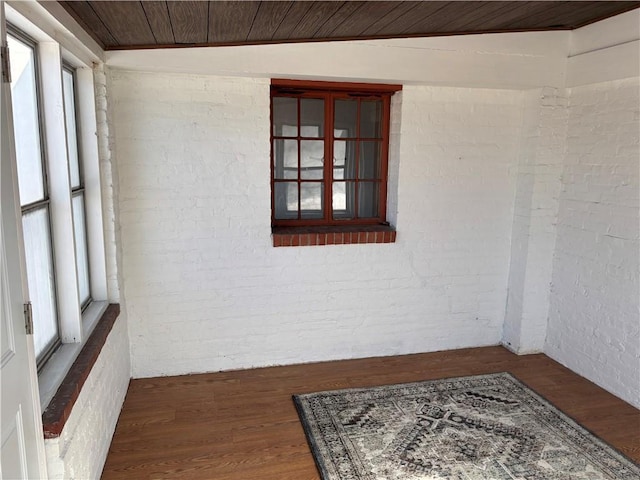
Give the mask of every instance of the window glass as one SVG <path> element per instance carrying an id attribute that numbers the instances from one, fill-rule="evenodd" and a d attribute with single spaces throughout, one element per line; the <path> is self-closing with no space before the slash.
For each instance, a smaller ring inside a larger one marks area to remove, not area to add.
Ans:
<path id="1" fill-rule="evenodd" d="M 367 100 L 363 100 L 361 103 L 360 122 L 360 132 L 359 136 L 362 138 L 381 138 L 382 122 L 382 102 L 378 100 L 371 101 Z"/>
<path id="2" fill-rule="evenodd" d="M 324 141 L 310 140 L 302 140 L 300 143 L 300 175 L 301 179 L 309 180 L 310 179 L 323 179 L 324 157 Z"/>
<path id="3" fill-rule="evenodd" d="M 358 182 L 358 218 L 369 218 L 376 217 L 378 213 L 379 193 L 378 184 L 373 182 Z"/>
<path id="4" fill-rule="evenodd" d="M 274 177 L 277 179 L 298 179 L 298 141 L 296 140 L 275 139 L 273 147 L 274 171 Z"/>
<path id="5" fill-rule="evenodd" d="M 294 219 L 298 218 L 298 182 L 279 182 L 274 184 L 275 208 L 275 219 Z"/>
<path id="6" fill-rule="evenodd" d="M 7 40 L 10 51 L 11 85 L 15 147 L 17 162 L 20 202 L 23 206 L 36 202 L 45 198 L 45 193 L 43 167 L 36 84 L 35 51 L 33 47 L 12 36 L 8 36 Z"/>
<path id="7" fill-rule="evenodd" d="M 298 135 L 297 127 L 298 123 L 298 98 L 282 97 L 273 97 L 272 106 L 273 136 L 290 136 L 297 137 Z"/>
<path id="8" fill-rule="evenodd" d="M 80 193 L 72 197 L 73 221 L 76 259 L 76 267 L 78 278 L 78 287 L 80 300 L 80 304 L 83 305 L 90 300 L 89 279 L 89 270 L 87 246 L 85 218 L 84 199 L 84 195 Z"/>
<path id="9" fill-rule="evenodd" d="M 332 205 L 334 216 L 334 218 L 343 218 L 351 216 L 347 214 L 347 195 L 346 188 L 347 182 L 334 182 L 332 188 Z"/>
<path id="10" fill-rule="evenodd" d="M 306 137 L 324 137 L 324 100 L 320 99 L 309 99 L 303 98 L 300 102 L 300 113 L 301 119 L 300 123 L 301 127 L 301 136 Z"/>
<path id="11" fill-rule="evenodd" d="M 334 158 L 334 179 L 355 179 L 355 156 L 357 141 L 346 141 L 336 140 L 334 143 L 334 150 L 333 154 Z"/>
<path id="12" fill-rule="evenodd" d="M 77 132 L 75 108 L 74 81 L 74 73 L 64 68 L 62 73 L 63 79 L 63 92 L 66 130 L 68 157 L 71 187 L 74 189 L 81 186 L 80 166 L 79 162 L 78 147 Z"/>
<path id="13" fill-rule="evenodd" d="M 358 168 L 358 178 L 367 180 L 370 179 L 380 179 L 381 176 L 380 165 L 381 146 L 379 141 L 361 141 L 359 147 L 359 154 L 360 158 Z"/>
<path id="14" fill-rule="evenodd" d="M 22 219 L 26 261 L 27 279 L 34 323 L 34 343 L 37 358 L 41 358 L 57 343 L 58 335 L 58 330 L 56 310 L 53 265 L 51 250 L 51 241 L 50 237 L 48 208 L 46 206 L 24 213 Z"/>
<path id="15" fill-rule="evenodd" d="M 334 128 L 339 129 L 341 137 L 355 138 L 357 135 L 357 114 L 358 104 L 357 100 L 345 99 L 335 100 L 334 115 Z"/>
<path id="16" fill-rule="evenodd" d="M 300 208 L 302 217 L 311 219 L 314 218 L 323 218 L 323 184 L 318 182 L 301 182 L 300 187 Z"/>

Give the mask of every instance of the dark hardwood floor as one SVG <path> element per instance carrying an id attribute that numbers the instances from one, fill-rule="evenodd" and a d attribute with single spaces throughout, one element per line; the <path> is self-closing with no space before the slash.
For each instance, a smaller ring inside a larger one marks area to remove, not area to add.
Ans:
<path id="1" fill-rule="evenodd" d="M 517 356 L 499 346 L 403 356 L 343 361 L 195 375 L 132 380 L 105 465 L 102 479 L 315 480 L 319 478 L 292 400 L 291 394 L 353 387 L 361 387 L 503 371 L 509 371 L 574 419 L 636 461 L 640 461 L 640 411 L 543 355 Z"/>

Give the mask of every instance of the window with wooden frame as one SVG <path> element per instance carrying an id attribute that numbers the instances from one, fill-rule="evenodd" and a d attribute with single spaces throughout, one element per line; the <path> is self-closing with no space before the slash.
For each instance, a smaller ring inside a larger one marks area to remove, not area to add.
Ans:
<path id="1" fill-rule="evenodd" d="M 361 84 L 272 80 L 271 90 L 271 120 L 272 226 L 277 227 L 315 227 L 370 225 L 386 225 L 386 201 L 390 111 L 390 97 L 402 87 L 395 85 Z"/>

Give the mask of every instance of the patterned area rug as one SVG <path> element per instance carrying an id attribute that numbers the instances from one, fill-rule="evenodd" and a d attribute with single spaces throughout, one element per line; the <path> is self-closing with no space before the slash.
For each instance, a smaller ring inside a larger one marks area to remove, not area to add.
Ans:
<path id="1" fill-rule="evenodd" d="M 293 396 L 294 400 L 323 480 L 428 480 L 442 479 L 465 480 L 487 479 L 504 480 L 640 480 L 640 467 L 576 423 L 508 373 L 494 374 L 361 389 L 340 390 Z"/>

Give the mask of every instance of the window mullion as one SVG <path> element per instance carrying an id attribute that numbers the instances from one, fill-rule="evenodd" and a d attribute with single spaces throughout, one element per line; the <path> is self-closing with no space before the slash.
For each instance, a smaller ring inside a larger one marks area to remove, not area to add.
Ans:
<path id="1" fill-rule="evenodd" d="M 55 271 L 58 286 L 57 294 L 60 322 L 60 333 L 63 344 L 82 341 L 82 327 L 76 267 L 74 231 L 69 173 L 67 159 L 67 141 L 64 108 L 61 54 L 59 44 L 52 42 L 40 42 L 38 46 L 41 78 L 46 79 L 41 85 L 42 91 L 42 112 L 45 129 L 45 147 L 51 208 L 52 237 Z"/>
<path id="2" fill-rule="evenodd" d="M 323 182 L 324 186 L 324 219 L 328 224 L 333 218 L 333 146 L 334 138 L 334 124 L 333 120 L 334 108 L 334 95 L 328 93 L 325 99 L 325 117 L 324 121 L 325 127 L 325 146 L 324 153 L 325 156 Z"/>
<path id="3" fill-rule="evenodd" d="M 381 144 L 381 171 L 380 192 L 380 197 L 379 214 L 382 221 L 386 221 L 387 201 L 387 189 L 388 167 L 389 146 L 390 138 L 390 107 L 391 100 L 389 95 L 383 95 L 382 100 L 383 116 L 381 136 L 382 137 Z"/>
<path id="4" fill-rule="evenodd" d="M 50 201 L 49 198 L 46 198 L 41 200 L 25 205 L 21 207 L 21 210 L 23 214 L 27 213 L 30 211 L 49 205 Z"/>
<path id="5" fill-rule="evenodd" d="M 353 218 L 359 218 L 359 197 L 360 185 L 359 181 L 360 177 L 359 169 L 360 159 L 361 137 L 360 127 L 361 123 L 361 100 L 358 98 L 356 105 L 357 105 L 356 112 L 356 137 L 355 146 L 354 175 L 354 207 Z"/>
<path id="6" fill-rule="evenodd" d="M 301 212 L 301 139 L 302 135 L 301 104 L 301 98 L 297 98 L 297 123 L 298 121 L 297 130 L 297 204 L 297 218 L 299 221 L 302 217 Z"/>

